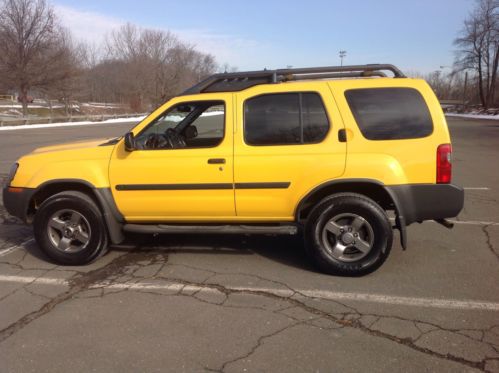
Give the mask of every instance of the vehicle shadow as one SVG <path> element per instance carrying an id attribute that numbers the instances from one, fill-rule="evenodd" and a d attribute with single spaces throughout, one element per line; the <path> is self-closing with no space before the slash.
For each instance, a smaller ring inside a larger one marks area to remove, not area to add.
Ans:
<path id="1" fill-rule="evenodd" d="M 23 247 L 29 255 L 41 261 L 56 265 L 58 263 L 56 263 L 50 258 L 40 249 L 33 236 L 33 239 L 31 240 L 27 243 L 23 245 Z"/>
<path id="2" fill-rule="evenodd" d="M 245 256 L 257 255 L 278 263 L 308 271 L 317 272 L 305 253 L 302 235 L 292 236 L 244 235 L 192 235 L 170 234 L 168 235 L 135 235 L 127 237 L 124 243 L 110 246 L 110 251 L 127 252 L 139 252 L 146 255 L 189 254 L 203 254 Z M 34 240 L 23 246 L 29 254 L 39 260 L 53 264 L 57 264 L 44 254 Z"/>
<path id="3" fill-rule="evenodd" d="M 141 251 L 154 252 L 155 254 L 170 253 L 180 254 L 185 253 L 223 255 L 257 255 L 282 264 L 308 271 L 316 271 L 305 252 L 302 236 L 240 235 L 192 235 L 170 234 L 169 235 L 143 236 L 130 237 L 124 244 L 110 247 L 114 251 Z"/>

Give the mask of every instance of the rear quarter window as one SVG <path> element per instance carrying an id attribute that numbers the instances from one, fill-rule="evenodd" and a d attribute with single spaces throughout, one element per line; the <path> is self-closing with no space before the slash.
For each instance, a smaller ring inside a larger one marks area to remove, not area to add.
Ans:
<path id="1" fill-rule="evenodd" d="M 433 131 L 433 125 L 430 113 L 426 104 L 422 96 L 417 90 L 410 88 L 372 88 L 368 89 L 355 89 L 346 91 L 345 96 L 355 119 L 364 137 L 370 140 L 383 140 L 412 139 L 425 137 L 430 135 Z"/>

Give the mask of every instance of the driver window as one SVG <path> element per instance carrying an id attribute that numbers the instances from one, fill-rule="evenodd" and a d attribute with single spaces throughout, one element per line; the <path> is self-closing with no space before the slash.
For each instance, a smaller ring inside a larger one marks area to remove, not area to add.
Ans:
<path id="1" fill-rule="evenodd" d="M 191 148 L 214 147 L 220 144 L 224 138 L 225 106 L 223 101 L 200 101 L 198 102 L 192 102 L 182 103 L 175 106 L 149 124 L 136 138 L 136 146 L 140 149 L 170 149 Z"/>

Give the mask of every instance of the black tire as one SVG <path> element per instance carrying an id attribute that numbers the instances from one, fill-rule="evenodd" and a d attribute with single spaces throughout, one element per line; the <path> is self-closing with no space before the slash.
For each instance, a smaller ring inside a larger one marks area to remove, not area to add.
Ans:
<path id="1" fill-rule="evenodd" d="M 373 272 L 382 265 L 390 253 L 393 237 L 392 228 L 385 211 L 374 201 L 360 194 L 348 193 L 341 193 L 326 198 L 313 208 L 309 216 L 305 229 L 305 242 L 307 250 L 313 261 L 320 270 L 329 274 L 347 276 L 361 276 Z"/>
<path id="2" fill-rule="evenodd" d="M 84 193 L 75 191 L 67 191 L 53 195 L 43 202 L 35 215 L 34 222 L 34 234 L 36 242 L 44 253 L 59 264 L 68 265 L 83 265 L 91 262 L 106 252 L 108 243 L 108 233 L 102 215 L 94 200 Z M 73 224 L 73 215 L 77 223 Z M 77 237 L 83 237 L 80 242 Z M 60 245 L 56 245 L 58 238 Z M 65 245 L 70 245 L 64 250 Z M 66 241 L 61 244 L 62 239 Z"/>

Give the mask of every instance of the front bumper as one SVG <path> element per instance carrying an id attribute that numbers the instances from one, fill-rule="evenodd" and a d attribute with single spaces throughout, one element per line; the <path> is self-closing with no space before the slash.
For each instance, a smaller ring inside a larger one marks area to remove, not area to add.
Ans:
<path id="1" fill-rule="evenodd" d="M 452 184 L 410 184 L 406 185 L 386 186 L 386 189 L 393 199 L 399 218 L 405 225 L 426 220 L 436 220 L 456 217 L 462 209 L 464 204 L 464 191 L 462 188 Z"/>
<path id="2" fill-rule="evenodd" d="M 34 193 L 35 193 L 35 189 L 27 188 L 20 188 L 7 186 L 3 188 L 3 203 L 5 208 L 9 214 L 17 217 L 21 219 L 26 222 L 28 212 L 29 204 Z"/>

